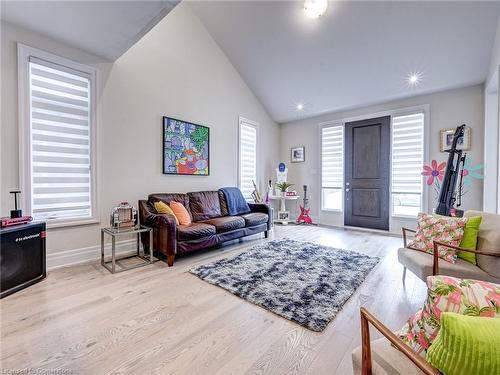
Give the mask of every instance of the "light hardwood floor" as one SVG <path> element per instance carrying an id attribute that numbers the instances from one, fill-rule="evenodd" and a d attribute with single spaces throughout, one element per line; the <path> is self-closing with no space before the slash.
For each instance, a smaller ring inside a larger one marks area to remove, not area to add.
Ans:
<path id="1" fill-rule="evenodd" d="M 383 258 L 337 316 L 322 333 L 313 332 L 237 297 L 186 272 L 194 266 L 237 254 L 250 246 L 265 240 L 260 236 L 253 236 L 241 242 L 234 242 L 221 248 L 177 258 L 174 267 L 169 268 L 162 261 L 150 266 L 112 275 L 97 263 L 73 266 L 50 271 L 46 280 L 1 301 L 1 368 L 16 368 L 69 369 L 71 374 L 339 374 L 352 374 L 351 351 L 360 344 L 359 307 L 364 305 L 392 330 L 399 329 L 410 314 L 420 308 L 425 298 L 425 284 L 408 272 L 405 288 L 401 283 L 402 267 L 397 263 L 396 250 L 403 240 L 393 237 L 359 231 L 316 227 L 276 227 L 269 239 L 283 237 L 309 241 L 379 256 Z M 373 338 L 379 336 L 372 330 Z"/>

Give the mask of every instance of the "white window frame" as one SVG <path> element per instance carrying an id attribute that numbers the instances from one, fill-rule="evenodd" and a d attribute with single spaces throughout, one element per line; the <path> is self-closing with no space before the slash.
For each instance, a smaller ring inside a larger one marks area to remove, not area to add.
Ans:
<path id="1" fill-rule="evenodd" d="M 260 138 L 259 123 L 239 115 L 238 122 L 238 148 L 237 183 L 238 188 L 241 188 L 241 127 L 242 123 L 250 126 L 254 127 L 256 131 L 256 168 L 255 172 L 256 178 L 255 183 L 259 188 L 259 175 L 260 167 L 259 169 L 260 142 Z"/>
<path id="2" fill-rule="evenodd" d="M 90 144 L 91 194 L 91 216 L 83 218 L 68 218 L 48 220 L 47 224 L 48 228 L 63 227 L 69 226 L 99 223 L 99 212 L 97 194 L 97 130 L 96 115 L 97 111 L 96 102 L 97 72 L 94 68 L 23 44 L 17 42 L 18 58 L 18 88 L 19 144 L 19 185 L 22 192 L 22 207 L 25 212 L 31 215 L 32 210 L 31 204 L 31 127 L 29 73 L 29 60 L 31 56 L 65 67 L 86 73 L 90 76 L 90 103 L 91 109 L 89 130 L 90 134 Z"/>
<path id="3" fill-rule="evenodd" d="M 342 127 L 342 138 L 343 152 L 345 152 L 345 123 L 341 121 L 330 121 L 321 123 L 319 129 L 319 135 L 320 153 L 319 158 L 320 162 L 319 169 L 319 191 L 320 197 L 319 202 L 320 206 L 320 210 L 326 212 L 335 212 L 342 213 L 344 210 L 344 192 L 345 170 L 345 165 L 344 154 L 342 160 L 343 160 L 342 169 L 342 186 L 337 190 L 341 190 L 342 194 L 341 203 L 341 208 L 339 209 L 324 208 L 323 203 L 323 176 L 322 169 L 323 163 L 322 156 L 323 152 L 322 147 L 322 134 L 324 128 L 336 127 L 338 126 Z"/>

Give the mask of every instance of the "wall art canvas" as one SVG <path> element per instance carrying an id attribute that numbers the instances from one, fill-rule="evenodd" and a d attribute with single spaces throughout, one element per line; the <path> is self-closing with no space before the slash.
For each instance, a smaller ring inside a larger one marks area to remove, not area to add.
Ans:
<path id="1" fill-rule="evenodd" d="M 188 175 L 209 175 L 209 128 L 205 126 L 200 125 L 168 117 L 163 117 L 163 174 Z"/>

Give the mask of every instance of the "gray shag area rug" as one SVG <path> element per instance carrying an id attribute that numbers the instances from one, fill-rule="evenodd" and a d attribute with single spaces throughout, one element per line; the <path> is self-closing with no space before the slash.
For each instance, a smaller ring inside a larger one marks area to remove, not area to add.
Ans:
<path id="1" fill-rule="evenodd" d="M 236 256 L 193 268 L 189 272 L 212 284 L 219 286 L 238 296 L 314 331 L 321 332 L 342 308 L 344 304 L 362 283 L 367 275 L 378 262 L 379 258 L 361 254 L 357 252 L 329 247 L 313 243 L 291 240 L 285 238 L 264 243 L 256 246 Z"/>

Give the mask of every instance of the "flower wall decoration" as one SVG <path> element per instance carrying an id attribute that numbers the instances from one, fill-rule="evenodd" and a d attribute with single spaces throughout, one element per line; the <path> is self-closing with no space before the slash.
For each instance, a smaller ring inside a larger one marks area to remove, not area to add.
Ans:
<path id="1" fill-rule="evenodd" d="M 446 162 L 442 162 L 438 164 L 437 160 L 432 160 L 430 165 L 424 165 L 421 174 L 427 177 L 426 182 L 428 186 L 433 186 L 435 194 L 435 201 L 440 191 L 440 186 L 444 176 L 446 166 Z"/>
<path id="2" fill-rule="evenodd" d="M 443 163 L 438 164 L 436 160 L 432 160 L 431 164 L 430 166 L 426 165 L 423 166 L 423 168 L 422 175 L 427 176 L 428 176 L 427 183 L 429 186 L 433 184 L 436 178 L 441 182 L 443 178 L 445 169 L 446 167 L 446 162 L 441 162 Z"/>
<path id="3" fill-rule="evenodd" d="M 446 168 L 446 162 L 438 163 L 436 160 L 432 160 L 430 165 L 424 165 L 421 174 L 426 177 L 426 184 L 433 187 L 435 193 L 434 200 L 436 201 L 439 196 L 442 180 L 443 180 Z M 480 172 L 483 168 L 483 164 L 474 164 L 472 160 L 467 158 L 464 163 L 464 167 L 461 173 L 462 179 L 462 183 L 461 187 L 463 195 L 467 194 L 469 190 L 467 188 L 471 187 L 474 180 L 480 180 L 484 177 Z M 458 179 L 457 184 L 460 183 L 460 179 Z"/>
<path id="4" fill-rule="evenodd" d="M 463 185 L 466 186 L 471 186 L 474 179 L 479 180 L 479 179 L 483 179 L 484 177 L 479 171 L 483 169 L 483 164 L 479 164 L 473 165 L 473 161 L 470 159 L 466 159 L 462 173 Z"/>

